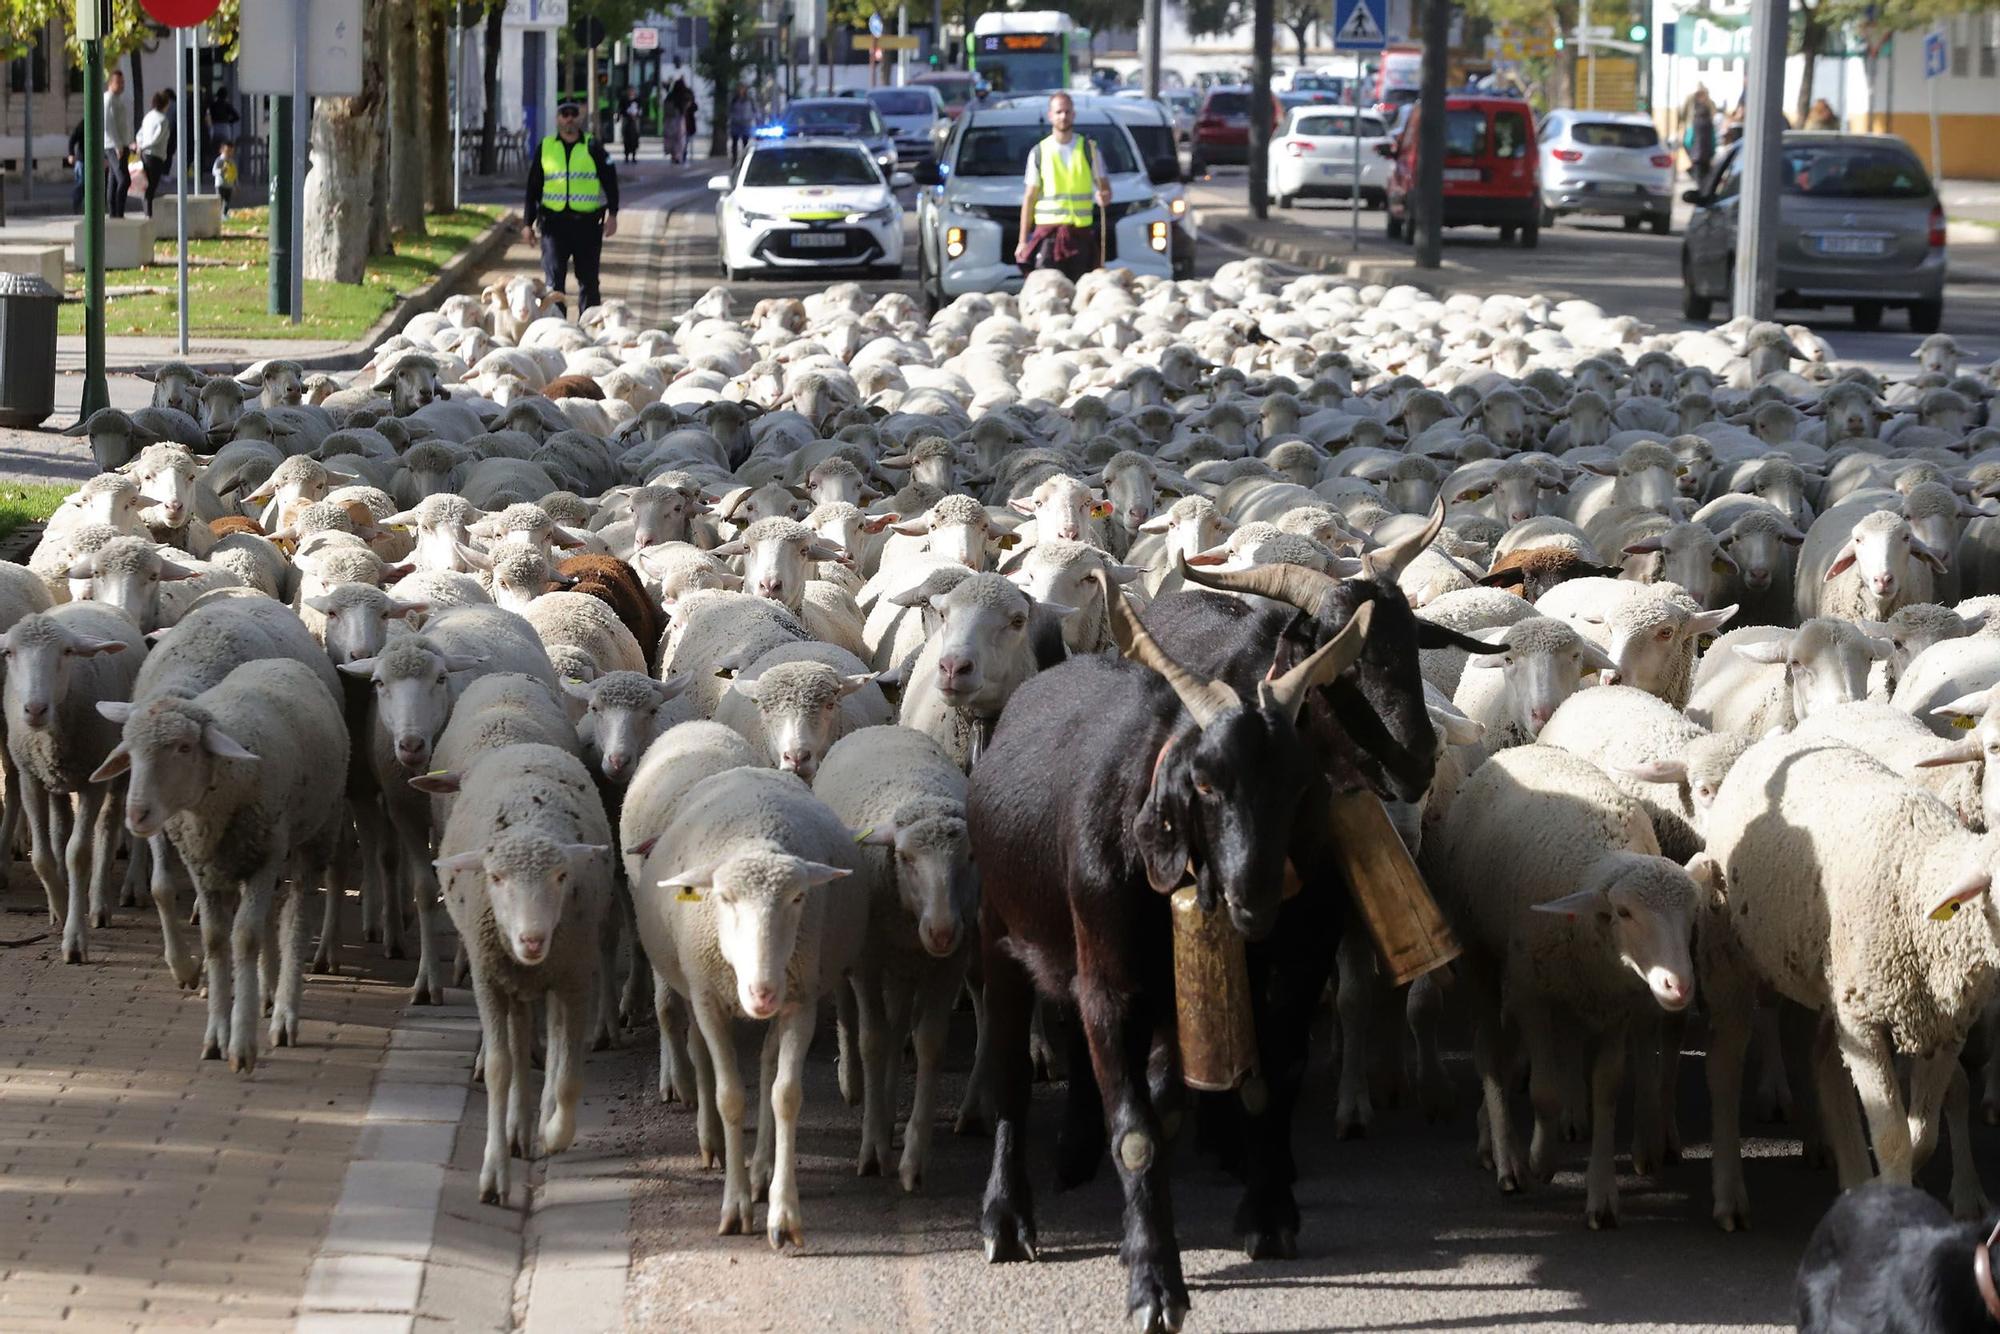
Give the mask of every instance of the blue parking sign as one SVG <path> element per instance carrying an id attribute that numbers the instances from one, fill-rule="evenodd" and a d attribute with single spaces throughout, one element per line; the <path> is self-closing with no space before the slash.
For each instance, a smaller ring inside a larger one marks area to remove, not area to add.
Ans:
<path id="1" fill-rule="evenodd" d="M 1948 66 L 1948 51 L 1945 36 L 1941 31 L 1933 31 L 1925 35 L 1924 42 L 1924 72 L 1927 79 L 1935 78 L 1944 74 Z"/>
<path id="2" fill-rule="evenodd" d="M 1386 41 L 1386 0 L 1335 0 L 1335 15 L 1334 44 L 1336 50 L 1355 50 L 1378 51 L 1384 48 Z"/>

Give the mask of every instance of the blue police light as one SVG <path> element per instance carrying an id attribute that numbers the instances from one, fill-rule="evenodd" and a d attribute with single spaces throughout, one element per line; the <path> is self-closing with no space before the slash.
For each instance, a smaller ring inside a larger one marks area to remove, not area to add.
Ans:
<path id="1" fill-rule="evenodd" d="M 786 131 L 782 124 L 772 124 L 758 127 L 753 130 L 753 136 L 762 139 L 775 139 L 784 138 Z"/>

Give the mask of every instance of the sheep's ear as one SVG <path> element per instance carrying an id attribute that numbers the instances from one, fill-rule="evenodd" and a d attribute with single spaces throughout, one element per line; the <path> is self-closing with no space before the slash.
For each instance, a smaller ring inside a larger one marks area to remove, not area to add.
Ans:
<path id="1" fill-rule="evenodd" d="M 1687 627 L 1690 634 L 1697 636 L 1717 633 L 1737 612 L 1739 606 L 1732 604 L 1715 610 L 1693 614 L 1688 620 Z"/>
<path id="2" fill-rule="evenodd" d="M 71 642 L 70 651 L 77 656 L 93 656 L 101 654 L 124 652 L 129 646 L 125 641 L 77 637 Z"/>
<path id="3" fill-rule="evenodd" d="M 1944 750 L 1918 760 L 1913 767 L 1918 768 L 1944 767 L 1957 764 L 1977 762 L 1983 759 L 1983 752 L 1979 742 L 1969 738 Z"/>
<path id="4" fill-rule="evenodd" d="M 1912 537 L 1911 542 L 1911 552 L 1938 573 L 1944 573 L 1947 568 L 1946 556 L 1935 549 L 1921 539 Z"/>
<path id="5" fill-rule="evenodd" d="M 1144 568 L 1107 561 L 1104 564 L 1104 570 L 1108 577 L 1120 584 L 1130 583 L 1140 578 L 1145 572 Z"/>
<path id="6" fill-rule="evenodd" d="M 373 676 L 375 661 L 374 657 L 370 657 L 336 665 L 337 670 L 345 674 L 358 679 L 365 679 Z"/>
<path id="7" fill-rule="evenodd" d="M 895 843 L 897 832 L 896 826 L 892 820 L 857 832 L 853 835 L 855 844 L 864 846 L 893 847 Z"/>
<path id="8" fill-rule="evenodd" d="M 1714 857 L 1706 852 L 1700 852 L 1690 858 L 1684 868 L 1699 889 L 1712 899 L 1719 900 L 1726 896 L 1726 879 L 1721 863 Z"/>
<path id="9" fill-rule="evenodd" d="M 1605 650 L 1588 639 L 1583 639 L 1580 644 L 1581 657 L 1587 666 L 1606 671 L 1616 672 L 1620 670 L 1618 663 Z"/>
<path id="10" fill-rule="evenodd" d="M 322 614 L 330 614 L 339 606 L 330 595 L 316 595 L 305 599 L 306 606 Z"/>
<path id="11" fill-rule="evenodd" d="M 611 848 L 606 844 L 570 843 L 559 845 L 561 851 L 573 861 L 586 860 L 608 852 Z"/>
<path id="12" fill-rule="evenodd" d="M 759 680 L 736 676 L 732 679 L 730 689 L 755 702 L 759 697 Z M 722 669 L 718 668 L 718 676 Z"/>
<path id="13" fill-rule="evenodd" d="M 1648 554 L 1662 551 L 1663 542 L 1657 537 L 1653 537 L 1629 544 L 1622 549 L 1624 554 L 1631 555 Z"/>
<path id="14" fill-rule="evenodd" d="M 1961 616 L 1961 621 L 1966 636 L 1976 635 L 1989 623 L 1990 611 L 1982 610 Z"/>
<path id="15" fill-rule="evenodd" d="M 1478 581 L 1483 586 L 1499 588 L 1518 588 L 1525 584 L 1525 571 L 1522 566 L 1516 565 L 1482 576 Z"/>
<path id="16" fill-rule="evenodd" d="M 586 540 L 575 535 L 573 531 L 557 524 L 554 529 L 552 540 L 555 545 L 569 549 L 582 549 L 587 548 L 588 544 Z"/>
<path id="17" fill-rule="evenodd" d="M 587 704 L 593 699 L 596 692 L 596 686 L 590 683 L 566 678 L 561 683 L 561 687 L 565 694 L 576 701 Z"/>
<path id="18" fill-rule="evenodd" d="M 749 545 L 740 539 L 734 539 L 712 549 L 709 554 L 721 558 L 727 558 L 746 554 Z"/>
<path id="19" fill-rule="evenodd" d="M 463 870 L 482 870 L 484 863 L 484 854 L 478 851 L 469 851 L 435 860 L 432 865 L 440 872 L 447 874 Z"/>
<path id="20" fill-rule="evenodd" d="M 489 660 L 483 655 L 445 654 L 443 659 L 446 670 L 450 672 L 469 671 L 482 666 Z"/>
<path id="21" fill-rule="evenodd" d="M 131 766 L 131 758 L 127 747 L 122 743 L 112 750 L 104 761 L 89 776 L 89 781 L 95 783 L 107 782 L 126 773 Z"/>
<path id="22" fill-rule="evenodd" d="M 808 886 L 817 886 L 852 875 L 851 869 L 813 861 L 801 860 L 799 864 L 800 873 Z"/>
<path id="23" fill-rule="evenodd" d="M 893 531 L 900 535 L 916 537 L 926 535 L 930 532 L 931 524 L 928 518 L 924 518 L 908 523 L 898 523 L 893 526 Z"/>
<path id="24" fill-rule="evenodd" d="M 873 516 L 863 519 L 861 526 L 864 531 L 871 534 L 879 533 L 885 528 L 896 522 L 902 516 L 894 510 L 880 515 Z"/>
<path id="25" fill-rule="evenodd" d="M 1616 771 L 1636 780 L 1647 782 L 1677 784 L 1687 780 L 1687 769 L 1685 761 L 1680 759 L 1654 759 L 1638 763 L 1612 766 Z"/>
<path id="26" fill-rule="evenodd" d="M 94 572 L 95 556 L 87 556 L 71 565 L 66 574 L 66 578 L 73 580 L 89 580 L 94 578 Z"/>
<path id="27" fill-rule="evenodd" d="M 124 701 L 107 701 L 99 701 L 95 707 L 102 718 L 122 726 L 134 710 L 134 704 Z"/>
<path id="28" fill-rule="evenodd" d="M 1991 889 L 1992 873 L 1984 868 L 1973 868 L 1957 883 L 1935 900 L 1928 915 L 1932 921 L 1947 922 L 1956 915 L 1961 907 L 1986 894 Z"/>
<path id="29" fill-rule="evenodd" d="M 1532 911 L 1565 916 L 1573 920 L 1581 915 L 1598 911 L 1607 906 L 1609 900 L 1599 889 L 1587 889 L 1550 901 L 1532 905 Z"/>
<path id="30" fill-rule="evenodd" d="M 1453 709 L 1446 709 L 1431 705 L 1426 709 L 1434 728 L 1448 744 L 1456 746 L 1474 745 L 1483 740 L 1487 730 L 1485 725 Z"/>
<path id="31" fill-rule="evenodd" d="M 700 896 L 696 891 L 711 888 L 719 862 L 695 867 L 664 877 L 656 882 L 657 887 L 676 889 L 682 892 L 677 897 L 688 901 L 698 900 Z"/>
<path id="32" fill-rule="evenodd" d="M 1852 540 L 1841 547 L 1835 559 L 1829 566 L 1823 578 L 1823 582 L 1831 581 L 1851 567 L 1858 557 Z"/>
<path id="33" fill-rule="evenodd" d="M 1146 533 L 1165 533 L 1170 528 L 1172 521 L 1170 514 L 1162 514 L 1143 522 L 1138 531 Z"/>
<path id="34" fill-rule="evenodd" d="M 204 747 L 210 754 L 223 758 L 257 762 L 260 757 L 245 748 L 211 722 L 203 727 L 202 738 Z"/>
<path id="35" fill-rule="evenodd" d="M 491 570 L 493 566 L 491 558 L 484 553 L 462 543 L 453 543 L 455 550 L 460 559 L 478 569 Z"/>
<path id="36" fill-rule="evenodd" d="M 1780 639 L 1744 644 L 1732 645 L 1732 651 L 1749 661 L 1770 665 L 1783 663 L 1789 651 L 1789 637 Z"/>
<path id="37" fill-rule="evenodd" d="M 460 792 L 462 775 L 458 772 L 441 770 L 415 776 L 408 780 L 409 786 L 416 790 L 434 795 L 442 795 Z"/>
<path id="38" fill-rule="evenodd" d="M 669 702 L 682 694 L 693 679 L 691 673 L 681 673 L 663 680 L 651 681 L 651 687 L 661 703 Z"/>
<path id="39" fill-rule="evenodd" d="M 1930 710 L 1931 715 L 1937 717 L 1964 717 L 1975 718 L 1984 714 L 1989 706 L 1992 691 L 1988 689 L 1971 693 L 1957 698 Z"/>
<path id="40" fill-rule="evenodd" d="M 875 673 L 863 673 L 843 677 L 839 692 L 842 696 L 850 695 L 875 682 Z"/>
<path id="41" fill-rule="evenodd" d="M 415 601 L 405 602 L 392 599 L 386 616 L 392 619 L 407 619 L 414 616 L 420 616 L 430 611 L 430 604 L 426 601 Z"/>

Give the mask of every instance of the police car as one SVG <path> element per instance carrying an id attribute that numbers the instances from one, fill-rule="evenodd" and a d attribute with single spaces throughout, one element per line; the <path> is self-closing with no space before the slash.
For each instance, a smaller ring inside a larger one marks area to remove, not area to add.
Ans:
<path id="1" fill-rule="evenodd" d="M 903 172 L 884 173 L 873 152 L 861 143 L 841 139 L 784 138 L 754 140 L 735 173 L 710 178 L 709 188 L 718 192 L 716 211 L 721 268 L 729 280 L 756 271 L 866 268 L 879 275 L 894 276 L 902 270 L 903 212 L 894 192 L 913 183 Z"/>
<path id="2" fill-rule="evenodd" d="M 966 292 L 1019 291 L 1025 276 L 1014 260 L 1029 151 L 1050 132 L 1045 97 L 1009 105 L 968 110 L 955 124 L 938 163 L 917 164 L 916 181 L 930 188 L 918 191 L 919 295 L 932 311 Z M 1171 279 L 1174 216 L 1160 189 L 1180 184 L 1178 165 L 1165 161 L 1147 165 L 1126 126 L 1101 109 L 1079 105 L 1075 129 L 1095 142 L 1113 196 L 1102 237 L 1105 265 Z"/>

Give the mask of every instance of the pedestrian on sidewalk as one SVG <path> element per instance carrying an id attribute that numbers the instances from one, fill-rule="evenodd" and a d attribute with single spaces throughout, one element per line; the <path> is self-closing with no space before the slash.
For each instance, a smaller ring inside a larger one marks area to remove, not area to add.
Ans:
<path id="1" fill-rule="evenodd" d="M 73 129 L 68 141 L 65 162 L 73 171 L 72 212 L 81 214 L 84 201 L 86 163 L 89 157 L 85 149 L 84 124 L 80 119 Z"/>
<path id="2" fill-rule="evenodd" d="M 152 96 L 149 109 L 140 126 L 136 141 L 146 179 L 143 201 L 146 215 L 152 217 L 154 201 L 160 190 L 167 174 L 171 134 L 170 108 L 173 96 L 166 90 L 159 90 Z"/>
<path id="3" fill-rule="evenodd" d="M 1070 95 L 1060 91 L 1049 98 L 1047 117 L 1053 131 L 1033 147 L 1028 158 L 1015 261 L 1025 269 L 1055 268 L 1074 281 L 1102 263 L 1102 234 L 1095 224 L 1095 208 L 1108 207 L 1111 201 L 1110 186 L 1093 140 L 1074 131 L 1075 109 Z"/>
<path id="4" fill-rule="evenodd" d="M 1825 98 L 1814 99 L 1811 105 L 1803 128 L 1807 130 L 1839 132 L 1842 127 L 1840 119 Z"/>
<path id="5" fill-rule="evenodd" d="M 526 187 L 523 234 L 532 245 L 539 233 L 545 280 L 556 294 L 564 294 L 569 265 L 574 262 L 579 290 L 577 315 L 600 303 L 599 270 L 603 239 L 616 235 L 619 195 L 615 170 L 601 141 L 583 132 L 581 103 L 568 99 L 557 107 L 557 132 L 544 138 L 532 163 Z"/>
<path id="6" fill-rule="evenodd" d="M 685 147 L 683 162 L 694 155 L 696 141 L 698 109 L 698 98 L 689 88 L 683 110 Z"/>
<path id="7" fill-rule="evenodd" d="M 747 81 L 739 80 L 729 108 L 730 158 L 732 169 L 737 165 L 752 136 L 758 116 L 758 108 Z"/>
<path id="8" fill-rule="evenodd" d="M 233 142 L 225 141 L 218 145 L 218 153 L 212 168 L 212 175 L 215 190 L 220 199 L 222 216 L 228 218 L 238 178 L 238 169 L 235 159 Z"/>
<path id="9" fill-rule="evenodd" d="M 125 92 L 125 76 L 122 69 L 114 69 L 109 74 L 102 110 L 101 145 L 105 169 L 109 176 L 108 213 L 111 218 L 123 218 L 127 206 L 131 183 L 127 155 L 134 145 L 131 103 Z"/>
<path id="10" fill-rule="evenodd" d="M 676 65 L 675 76 L 667 94 L 662 127 L 665 152 L 670 161 L 678 165 L 686 161 L 688 132 L 686 108 L 692 104 L 693 94 Z"/>
<path id="11" fill-rule="evenodd" d="M 624 91 L 621 101 L 620 124 L 622 142 L 626 163 L 636 163 L 640 146 L 642 107 L 635 91 L 629 85 Z"/>
<path id="12" fill-rule="evenodd" d="M 1685 126 L 1682 143 L 1688 159 L 1691 176 L 1697 188 L 1704 187 L 1714 159 L 1717 137 L 1714 105 L 1704 84 L 1699 84 L 1690 98 L 1684 114 Z"/>

